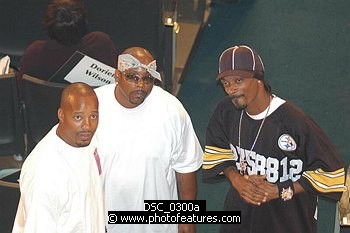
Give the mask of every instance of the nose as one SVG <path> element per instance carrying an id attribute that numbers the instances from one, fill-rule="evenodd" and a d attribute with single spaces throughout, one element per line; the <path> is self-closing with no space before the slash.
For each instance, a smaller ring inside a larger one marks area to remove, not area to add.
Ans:
<path id="1" fill-rule="evenodd" d="M 139 79 L 138 80 L 136 84 L 137 87 L 141 87 L 145 86 L 144 80 L 141 78 Z"/>
<path id="2" fill-rule="evenodd" d="M 229 95 L 232 95 L 236 93 L 237 91 L 237 87 L 236 86 L 231 84 L 232 85 L 229 85 L 224 88 L 226 93 Z"/>
<path id="3" fill-rule="evenodd" d="M 87 119 L 84 119 L 82 126 L 82 129 L 89 130 L 91 125 L 90 119 L 89 118 L 85 118 Z"/>

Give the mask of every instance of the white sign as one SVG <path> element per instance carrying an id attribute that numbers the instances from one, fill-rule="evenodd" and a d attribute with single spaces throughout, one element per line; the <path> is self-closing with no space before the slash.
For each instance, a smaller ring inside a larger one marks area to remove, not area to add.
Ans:
<path id="1" fill-rule="evenodd" d="M 64 79 L 69 82 L 72 83 L 78 82 L 82 82 L 86 83 L 91 86 L 101 86 L 106 84 L 115 83 L 115 69 L 90 57 L 85 55 L 77 65 L 66 75 Z"/>
<path id="2" fill-rule="evenodd" d="M 50 81 L 60 83 L 67 83 L 83 82 L 89 85 L 94 87 L 101 86 L 106 84 L 115 83 L 115 68 L 112 67 L 103 63 L 80 52 L 76 51 L 60 68 L 49 80 Z"/>

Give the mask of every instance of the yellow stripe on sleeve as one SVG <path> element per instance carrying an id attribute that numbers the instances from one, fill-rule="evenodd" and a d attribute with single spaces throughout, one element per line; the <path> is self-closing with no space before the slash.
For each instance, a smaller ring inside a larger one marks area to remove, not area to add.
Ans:
<path id="1" fill-rule="evenodd" d="M 233 154 L 231 149 L 226 149 L 210 146 L 205 146 L 205 148 L 204 159 L 202 168 L 205 169 L 210 169 L 222 163 L 222 162 L 236 160 L 237 158 L 237 156 Z"/>
<path id="2" fill-rule="evenodd" d="M 344 184 L 345 180 L 345 173 L 344 168 L 342 168 L 335 171 L 327 172 L 323 171 L 322 169 L 318 169 L 314 171 L 305 171 L 303 174 L 304 177 L 309 180 L 309 181 L 316 190 L 323 193 L 338 192 L 343 192 L 345 188 Z"/>

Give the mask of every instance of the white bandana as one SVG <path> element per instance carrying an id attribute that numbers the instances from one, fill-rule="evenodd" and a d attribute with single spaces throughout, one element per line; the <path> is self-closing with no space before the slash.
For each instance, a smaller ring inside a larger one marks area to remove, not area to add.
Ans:
<path id="1" fill-rule="evenodd" d="M 133 56 L 129 54 L 122 54 L 118 56 L 118 70 L 123 71 L 124 71 L 131 68 L 136 68 L 141 67 L 147 70 L 148 73 L 155 78 L 161 81 L 162 81 L 160 73 L 156 71 L 157 66 L 156 65 L 156 60 L 154 60 L 147 65 L 141 63 L 138 59 Z"/>

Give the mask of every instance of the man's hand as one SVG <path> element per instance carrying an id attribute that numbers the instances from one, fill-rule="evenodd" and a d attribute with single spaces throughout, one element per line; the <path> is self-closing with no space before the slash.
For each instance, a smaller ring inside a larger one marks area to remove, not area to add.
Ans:
<path id="1" fill-rule="evenodd" d="M 278 188 L 276 184 L 273 184 L 269 182 L 266 180 L 266 176 L 252 175 L 248 177 L 251 180 L 257 185 L 258 185 L 260 190 L 264 190 L 262 191 L 265 192 L 266 196 L 265 195 L 266 199 L 262 202 L 268 202 L 275 199 L 279 198 Z M 253 180 L 257 179 L 256 180 L 256 181 Z"/>
<path id="2" fill-rule="evenodd" d="M 194 224 L 179 224 L 178 227 L 178 233 L 196 233 L 196 225 Z"/>
<path id="3" fill-rule="evenodd" d="M 269 201 L 280 198 L 281 193 L 279 193 L 278 185 L 277 184 L 273 184 L 269 182 L 265 179 L 261 180 L 262 179 L 258 178 L 259 182 L 258 185 L 260 189 L 264 191 L 267 195 L 266 196 L 265 202 L 269 202 Z M 292 183 L 294 191 L 294 195 L 300 193 L 305 192 L 304 188 L 302 187 L 298 181 Z M 253 179 L 256 177 L 261 177 L 263 176 L 252 175 L 248 177 L 250 178 L 248 179 Z"/>
<path id="4" fill-rule="evenodd" d="M 240 175 L 238 172 L 231 167 L 225 169 L 224 173 L 226 177 L 230 180 L 232 186 L 236 189 L 243 200 L 250 204 L 256 205 L 260 205 L 265 202 L 267 201 L 267 197 L 269 193 L 264 190 L 264 185 L 262 189 L 260 186 L 263 182 L 266 182 L 265 177 L 265 176 L 252 175 L 252 176 L 245 175 L 245 176 Z"/>
<path id="5" fill-rule="evenodd" d="M 250 204 L 256 205 L 260 205 L 275 199 L 280 198 L 280 193 L 279 193 L 277 184 L 272 184 L 266 180 L 266 176 L 258 175 L 247 175 L 241 176 L 233 167 L 229 167 L 224 170 L 224 175 L 228 178 L 231 183 L 232 187 L 236 189 L 243 200 Z M 304 188 L 297 182 L 293 182 L 294 194 L 305 192 Z"/>

